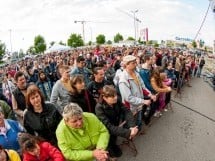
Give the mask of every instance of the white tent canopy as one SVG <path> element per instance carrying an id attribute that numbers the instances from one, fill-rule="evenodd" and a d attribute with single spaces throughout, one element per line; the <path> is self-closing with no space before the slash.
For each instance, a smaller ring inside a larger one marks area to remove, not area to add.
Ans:
<path id="1" fill-rule="evenodd" d="M 67 51 L 71 49 L 69 46 L 67 46 L 59 44 L 55 44 L 49 48 L 46 52 L 46 53 L 51 52 L 63 51 Z"/>

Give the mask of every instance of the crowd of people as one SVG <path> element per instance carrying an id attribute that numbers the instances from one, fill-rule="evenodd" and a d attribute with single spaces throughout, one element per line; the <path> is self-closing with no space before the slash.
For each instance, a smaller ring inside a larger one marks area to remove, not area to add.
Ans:
<path id="1" fill-rule="evenodd" d="M 29 58 L 6 66 L 0 70 L 2 81 L 2 91 L 0 95 L 0 158 L 5 158 L 5 160 L 16 161 L 21 158 L 25 161 L 42 160 L 40 161 L 51 160 L 55 161 L 70 160 L 83 160 L 87 161 L 94 160 L 100 161 L 115 160 L 122 155 L 123 152 L 117 142 L 117 137 L 121 137 L 126 139 L 131 140 L 143 132 L 143 125 L 149 125 L 153 117 L 161 117 L 163 113 L 171 108 L 171 94 L 173 90 L 180 93 L 180 89 L 184 84 L 191 88 L 191 77 L 200 77 L 205 61 L 203 56 L 199 57 L 187 51 L 182 51 L 177 49 L 144 47 L 137 47 L 133 46 L 129 47 L 104 47 L 98 46 L 94 48 L 87 48 L 79 49 L 63 52 L 56 52 L 39 56 L 34 59 Z"/>

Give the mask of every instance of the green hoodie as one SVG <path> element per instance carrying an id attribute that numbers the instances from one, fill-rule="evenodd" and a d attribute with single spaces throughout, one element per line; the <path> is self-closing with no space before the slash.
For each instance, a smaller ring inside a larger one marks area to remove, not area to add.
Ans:
<path id="1" fill-rule="evenodd" d="M 106 149 L 108 145 L 109 139 L 109 133 L 105 126 L 103 124 L 94 114 L 90 113 L 85 113 L 84 111 L 83 116 L 83 128 L 79 129 L 75 129 L 70 127 L 66 125 L 64 120 L 61 121 L 56 131 L 57 141 L 58 139 L 58 145 L 64 156 L 67 160 L 80 161 L 91 161 L 96 158 L 93 158 L 93 150 L 96 149 Z"/>

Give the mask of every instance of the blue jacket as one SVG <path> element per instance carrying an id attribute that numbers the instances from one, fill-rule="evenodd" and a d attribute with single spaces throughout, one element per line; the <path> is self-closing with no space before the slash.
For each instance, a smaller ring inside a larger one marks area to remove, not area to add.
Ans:
<path id="1" fill-rule="evenodd" d="M 52 88 L 53 87 L 51 81 L 47 80 L 49 81 L 43 81 L 45 82 L 39 81 L 38 81 L 36 85 L 37 85 L 45 98 L 46 101 L 49 101 L 51 96 Z"/>
<path id="2" fill-rule="evenodd" d="M 8 119 L 4 119 L 5 126 L 6 130 L 6 135 L 4 135 L 1 131 L 0 134 L 0 145 L 2 145 L 4 149 L 12 149 L 17 151 L 19 149 L 19 145 L 17 136 L 19 132 L 23 132 L 24 130 L 24 129 L 18 121 L 16 121 Z"/>
<path id="3" fill-rule="evenodd" d="M 85 84 L 88 85 L 88 84 L 91 80 L 90 79 L 91 74 L 92 75 L 88 69 L 86 68 L 80 69 L 82 68 L 75 67 L 75 69 L 74 67 L 70 73 L 70 76 L 77 74 L 82 74 L 84 77 Z"/>
<path id="4" fill-rule="evenodd" d="M 152 93 L 156 93 L 155 92 L 151 85 L 150 81 L 151 73 L 149 69 L 141 68 L 139 72 L 140 76 L 142 79 L 147 89 L 151 91 Z"/>

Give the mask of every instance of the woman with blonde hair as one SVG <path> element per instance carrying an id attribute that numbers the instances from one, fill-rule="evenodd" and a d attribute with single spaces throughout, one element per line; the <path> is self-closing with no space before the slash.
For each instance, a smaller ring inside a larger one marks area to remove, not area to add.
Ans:
<path id="1" fill-rule="evenodd" d="M 161 73 L 161 68 L 158 67 L 156 68 L 152 71 L 151 80 L 151 84 L 153 89 L 159 94 L 158 97 L 159 103 L 158 108 L 157 108 L 154 116 L 157 117 L 161 116 L 162 114 L 161 115 L 161 110 L 164 108 L 165 100 L 163 96 L 163 93 L 166 93 L 171 91 L 171 87 L 166 86 L 163 82 L 163 80 L 162 80 L 160 75 Z M 164 105 L 163 103 L 164 100 Z"/>

